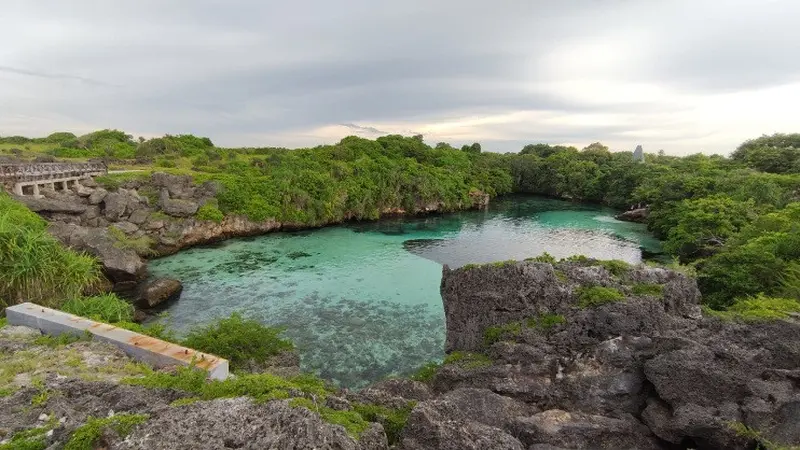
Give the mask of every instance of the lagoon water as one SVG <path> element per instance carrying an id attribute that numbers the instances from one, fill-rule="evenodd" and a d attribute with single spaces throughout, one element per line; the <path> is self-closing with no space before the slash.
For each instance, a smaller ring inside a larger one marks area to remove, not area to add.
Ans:
<path id="1" fill-rule="evenodd" d="M 439 287 L 443 263 L 453 268 L 467 264 L 526 258 L 547 252 L 558 258 L 579 254 L 602 259 L 619 259 L 634 263 L 660 252 L 660 243 L 646 232 L 645 226 L 613 220 L 613 210 L 532 196 L 511 196 L 496 200 L 487 211 L 473 211 L 444 215 L 365 222 L 301 232 L 275 233 L 259 237 L 234 239 L 212 246 L 194 248 L 149 263 L 152 276 L 178 278 L 185 284 L 181 299 L 168 305 L 166 321 L 179 332 L 237 312 L 267 324 L 282 326 L 300 350 L 302 367 L 346 387 L 357 388 L 390 375 L 406 374 L 429 361 L 442 358 L 445 327 Z"/>

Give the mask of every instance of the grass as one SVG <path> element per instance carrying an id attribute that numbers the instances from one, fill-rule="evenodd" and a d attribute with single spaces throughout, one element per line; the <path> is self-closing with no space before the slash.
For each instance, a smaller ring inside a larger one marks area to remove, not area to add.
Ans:
<path id="1" fill-rule="evenodd" d="M 593 286 L 591 287 L 582 287 L 578 289 L 579 305 L 582 308 L 594 307 L 606 304 L 624 300 L 624 296 L 618 289 L 598 286 Z"/>
<path id="2" fill-rule="evenodd" d="M 740 422 L 734 422 L 728 422 L 728 425 L 738 436 L 756 441 L 757 445 L 756 450 L 800 450 L 800 446 L 787 446 L 775 443 L 767 439 L 758 431 Z"/>
<path id="3" fill-rule="evenodd" d="M 85 424 L 77 428 L 73 433 L 63 450 L 92 450 L 103 435 L 106 430 L 110 429 L 117 433 L 120 437 L 125 437 L 132 431 L 134 427 L 146 421 L 150 417 L 143 414 L 126 414 L 122 413 L 106 418 L 95 418 L 90 416 L 87 420 Z"/>
<path id="4" fill-rule="evenodd" d="M 12 305 L 24 301 L 30 301 L 45 306 L 58 308 L 64 300 L 80 296 L 84 288 L 96 282 L 100 277 L 99 264 L 95 258 L 66 249 L 46 231 L 46 222 L 37 215 L 5 194 L 0 192 L 0 298 L 5 299 Z"/>
<path id="5" fill-rule="evenodd" d="M 558 325 L 566 323 L 566 319 L 563 315 L 549 314 L 543 314 L 538 316 L 529 318 L 525 321 L 528 328 L 537 328 L 545 330 L 549 330 L 553 328 Z"/>
<path id="6" fill-rule="evenodd" d="M 538 329 L 548 331 L 558 325 L 565 323 L 566 319 L 562 315 L 548 314 L 544 314 L 532 317 L 519 322 L 515 322 L 489 327 L 484 330 L 484 345 L 488 347 L 497 342 L 511 338 L 514 338 L 520 335 L 524 329 Z"/>
<path id="7" fill-rule="evenodd" d="M 664 286 L 660 284 L 644 283 L 639 283 L 632 286 L 632 292 L 634 295 L 649 296 L 662 297 L 663 295 Z"/>
<path id="8" fill-rule="evenodd" d="M 544 253 L 538 256 L 530 258 L 525 259 L 525 261 L 540 262 L 552 264 L 556 264 L 557 262 L 556 258 L 546 252 L 544 252 Z"/>
<path id="9" fill-rule="evenodd" d="M 452 364 L 467 369 L 473 369 L 491 366 L 492 360 L 487 356 L 483 354 L 458 351 L 455 351 L 446 356 L 443 363 L 445 365 Z"/>
<path id="10" fill-rule="evenodd" d="M 401 434 L 407 423 L 410 414 L 417 403 L 412 401 L 402 408 L 388 408 L 378 405 L 354 403 L 352 406 L 355 412 L 361 415 L 366 421 L 381 423 L 387 436 L 389 445 L 391 446 L 399 443 Z"/>
<path id="11" fill-rule="evenodd" d="M 56 336 L 44 335 L 38 337 L 32 342 L 35 344 L 45 346 L 51 348 L 63 347 L 72 343 L 80 341 L 91 340 L 91 334 L 78 335 L 67 333 Z"/>
<path id="12" fill-rule="evenodd" d="M 612 274 L 617 277 L 623 276 L 630 270 L 632 266 L 628 263 L 624 261 L 620 260 L 602 260 L 595 263 L 605 268 Z"/>
<path id="13" fill-rule="evenodd" d="M 704 313 L 724 320 L 741 321 L 746 322 L 779 320 L 789 318 L 791 313 L 800 313 L 800 302 L 793 299 L 776 298 L 759 295 L 754 297 L 737 300 L 724 311 L 719 311 L 713 310 L 707 307 L 703 307 Z"/>
<path id="14" fill-rule="evenodd" d="M 121 299 L 114 294 L 106 294 L 97 296 L 76 298 L 66 301 L 61 308 L 63 311 L 80 316 L 86 317 L 96 321 L 109 323 L 124 322 L 132 322 L 134 313 L 134 307 L 129 303 Z"/>
<path id="15" fill-rule="evenodd" d="M 46 433 L 55 427 L 56 424 L 51 421 L 45 426 L 37 427 L 15 433 L 8 442 L 4 444 L 0 444 L 0 450 L 43 450 L 47 448 L 46 439 Z"/>
<path id="16" fill-rule="evenodd" d="M 4 318 L 0 318 L 0 329 L 4 328 L 8 323 L 8 322 L 7 318 L 3 317 Z"/>
<path id="17" fill-rule="evenodd" d="M 369 423 L 357 411 L 347 411 L 335 410 L 331 408 L 320 405 L 310 399 L 304 398 L 294 398 L 289 401 L 290 406 L 295 407 L 302 407 L 318 413 L 324 421 L 344 427 L 347 433 L 355 439 L 359 439 L 362 433 L 369 427 Z"/>
<path id="18" fill-rule="evenodd" d="M 413 380 L 423 382 L 427 382 L 431 381 L 438 371 L 441 366 L 438 362 L 433 361 L 427 363 L 415 371 L 409 378 Z"/>
<path id="19" fill-rule="evenodd" d="M 120 249 L 127 250 L 127 249 L 132 250 L 141 256 L 151 256 L 157 254 L 151 247 L 154 243 L 153 239 L 148 236 L 143 236 L 136 238 L 131 237 L 127 235 L 121 230 L 113 226 L 108 228 L 108 233 L 115 241 L 114 246 Z"/>
<path id="20" fill-rule="evenodd" d="M 291 341 L 281 338 L 280 335 L 283 330 L 265 326 L 254 320 L 245 319 L 237 313 L 233 313 L 229 318 L 223 319 L 213 324 L 190 331 L 184 340 L 182 345 L 204 352 L 210 353 L 229 360 L 232 368 L 236 370 L 245 368 L 253 362 L 259 364 L 282 352 L 294 350 L 294 346 Z"/>

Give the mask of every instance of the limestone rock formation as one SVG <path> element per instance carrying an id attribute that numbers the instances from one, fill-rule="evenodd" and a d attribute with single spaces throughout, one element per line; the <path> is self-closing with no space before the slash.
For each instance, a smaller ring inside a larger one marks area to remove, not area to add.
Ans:
<path id="1" fill-rule="evenodd" d="M 650 213 L 649 208 L 645 207 L 643 208 L 637 208 L 626 211 L 616 215 L 615 218 L 618 220 L 631 222 L 646 223 Z"/>
<path id="2" fill-rule="evenodd" d="M 484 352 L 486 361 L 475 363 L 452 362 L 441 367 L 430 382 L 431 397 L 417 404 L 402 435 L 402 448 L 442 449 L 446 448 L 561 449 L 606 448 L 623 449 L 720 448 L 755 448 L 754 433 L 778 445 L 799 445 L 800 441 L 800 324 L 796 320 L 738 323 L 703 316 L 699 309 L 700 296 L 695 281 L 677 272 L 643 266 L 608 270 L 602 263 L 590 261 L 557 263 L 521 262 L 451 270 L 445 266 L 441 287 L 447 322 L 447 351 Z M 586 293 L 593 285 L 615 290 L 620 294 L 606 302 L 587 303 Z M 402 392 L 382 395 L 396 404 L 409 400 Z M 380 384 L 363 391 L 381 390 Z M 741 434 L 743 426 L 755 431 Z"/>
<path id="3" fill-rule="evenodd" d="M 183 290 L 182 282 L 172 279 L 158 279 L 145 284 L 140 288 L 140 292 L 138 296 L 137 305 L 141 308 L 152 308 L 161 304 L 178 298 Z"/>

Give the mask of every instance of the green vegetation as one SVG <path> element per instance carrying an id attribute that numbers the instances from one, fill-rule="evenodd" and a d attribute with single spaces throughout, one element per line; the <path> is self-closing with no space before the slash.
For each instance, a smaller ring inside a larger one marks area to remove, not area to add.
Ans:
<path id="1" fill-rule="evenodd" d="M 536 257 L 528 258 L 525 259 L 525 261 L 541 262 L 546 263 L 552 264 L 556 264 L 557 261 L 555 257 L 546 252 Z"/>
<path id="2" fill-rule="evenodd" d="M 423 382 L 427 382 L 431 381 L 438 371 L 442 364 L 433 361 L 427 363 L 418 369 L 412 374 L 408 377 L 411 379 L 417 381 Z"/>
<path id="3" fill-rule="evenodd" d="M 634 295 L 647 296 L 651 296 L 662 297 L 663 295 L 664 286 L 660 284 L 639 283 L 632 286 L 632 292 Z"/>
<path id="4" fill-rule="evenodd" d="M 521 322 L 515 322 L 489 327 L 484 330 L 484 345 L 488 347 L 497 342 L 508 339 L 512 339 L 519 336 L 524 329 L 537 329 L 545 331 L 549 331 L 556 326 L 567 322 L 563 315 L 549 314 L 541 314 L 537 316 L 530 317 Z"/>
<path id="5" fill-rule="evenodd" d="M 355 403 L 352 405 L 355 412 L 361 415 L 366 421 L 379 423 L 384 427 L 388 440 L 390 446 L 399 443 L 401 434 L 407 423 L 410 413 L 416 405 L 416 402 L 411 401 L 405 407 L 396 409 L 388 408 L 378 405 L 374 405 Z"/>
<path id="6" fill-rule="evenodd" d="M 230 317 L 208 326 L 195 329 L 190 332 L 182 343 L 188 347 L 228 359 L 233 369 L 242 369 L 247 367 L 251 362 L 260 363 L 284 351 L 294 350 L 294 346 L 291 341 L 280 338 L 282 330 L 265 326 L 254 320 L 245 319 L 237 313 L 233 313 Z"/>
<path id="7" fill-rule="evenodd" d="M 119 322 L 133 322 L 134 308 L 130 303 L 119 298 L 114 294 L 105 294 L 97 296 L 77 298 L 66 301 L 61 307 L 63 311 L 80 316 L 86 317 L 98 321 L 113 324 Z"/>
<path id="8" fill-rule="evenodd" d="M 595 286 L 590 287 L 582 287 L 578 289 L 579 307 L 584 308 L 599 306 L 605 304 L 624 300 L 624 295 L 618 290 L 614 288 Z"/>
<path id="9" fill-rule="evenodd" d="M 57 336 L 47 335 L 42 335 L 34 339 L 34 344 L 45 346 L 52 348 L 61 347 L 77 342 L 91 339 L 91 334 L 85 335 L 76 335 L 68 333 L 65 333 Z"/>
<path id="10" fill-rule="evenodd" d="M 1 329 L 7 325 L 7 318 L 3 317 L 4 318 L 0 318 L 0 329 Z"/>
<path id="11" fill-rule="evenodd" d="M 146 421 L 150 417 L 143 414 L 128 414 L 123 413 L 105 418 L 99 418 L 89 417 L 84 425 L 82 425 L 74 431 L 63 450 L 91 450 L 97 447 L 95 445 L 107 430 L 112 430 L 121 437 L 125 437 L 132 431 L 134 427 Z"/>
<path id="12" fill-rule="evenodd" d="M 80 296 L 84 288 L 95 282 L 99 276 L 99 269 L 96 260 L 90 256 L 79 254 L 65 248 L 46 232 L 46 222 L 37 215 L 13 200 L 7 195 L 0 191 L 0 299 L 7 299 L 12 305 L 24 301 L 31 301 L 45 306 L 58 307 L 67 299 Z"/>
<path id="13" fill-rule="evenodd" d="M 144 236 L 134 238 L 129 236 L 124 232 L 118 228 L 112 226 L 107 229 L 109 233 L 115 240 L 114 246 L 121 249 L 128 249 L 132 250 L 141 256 L 151 256 L 155 254 L 151 247 L 153 243 L 152 237 Z"/>
<path id="14" fill-rule="evenodd" d="M 37 427 L 15 433 L 8 442 L 4 444 L 0 444 L 0 450 L 43 450 L 47 448 L 46 439 L 46 433 L 55 427 L 55 423 L 51 422 L 44 426 Z"/>
<path id="15" fill-rule="evenodd" d="M 758 431 L 740 422 L 728 422 L 728 425 L 738 436 L 755 441 L 757 444 L 756 450 L 800 450 L 800 446 L 788 446 L 775 443 L 767 439 Z"/>
<path id="16" fill-rule="evenodd" d="M 458 351 L 454 351 L 446 356 L 443 362 L 444 365 L 452 364 L 467 369 L 473 369 L 491 366 L 492 360 L 484 354 Z"/>
<path id="17" fill-rule="evenodd" d="M 318 413 L 326 422 L 342 426 L 352 438 L 358 439 L 363 432 L 369 427 L 369 423 L 356 411 L 347 411 L 335 410 L 325 406 L 319 405 L 312 400 L 305 398 L 294 398 L 289 401 L 290 406 L 295 407 L 302 407 Z"/>
<path id="18" fill-rule="evenodd" d="M 726 320 L 749 321 L 766 321 L 783 319 L 787 318 L 792 314 L 800 314 L 800 302 L 794 299 L 774 298 L 759 295 L 751 298 L 739 299 L 724 311 L 718 311 L 708 308 L 704 308 L 704 313 Z"/>
<path id="19" fill-rule="evenodd" d="M 213 221 L 219 223 L 224 219 L 224 214 L 220 211 L 218 207 L 212 204 L 208 203 L 199 208 L 196 214 L 196 218 L 200 220 L 204 220 Z"/>
<path id="20" fill-rule="evenodd" d="M 615 276 L 620 277 L 626 274 L 632 267 L 629 263 L 621 260 L 601 260 L 597 261 L 597 265 L 599 265 L 607 269 L 611 274 Z"/>

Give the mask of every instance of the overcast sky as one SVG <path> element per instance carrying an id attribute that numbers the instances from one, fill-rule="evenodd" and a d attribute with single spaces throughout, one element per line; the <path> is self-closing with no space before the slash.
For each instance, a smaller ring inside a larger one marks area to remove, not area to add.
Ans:
<path id="1" fill-rule="evenodd" d="M 629 150 L 641 143 L 647 151 L 665 150 L 669 154 L 728 153 L 743 140 L 763 134 L 800 131 L 800 0 L 297 0 L 114 0 L 0 0 L 0 135 L 42 136 L 59 129 L 81 133 L 102 128 L 120 128 L 136 136 L 190 133 L 211 137 L 219 146 L 303 146 L 334 142 L 351 133 L 373 138 L 384 133 L 423 134 L 428 143 L 481 141 L 485 150 L 517 151 L 526 143 L 541 142 L 583 145 L 599 140 L 616 150 Z"/>

